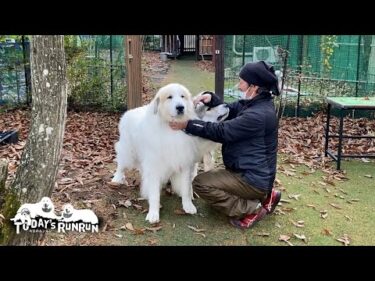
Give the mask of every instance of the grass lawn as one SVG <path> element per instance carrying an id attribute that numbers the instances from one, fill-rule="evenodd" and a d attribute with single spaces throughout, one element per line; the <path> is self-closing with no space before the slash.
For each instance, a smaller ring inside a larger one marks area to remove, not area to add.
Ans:
<path id="1" fill-rule="evenodd" d="M 375 245 L 375 237 L 374 233 L 375 225 L 373 218 L 374 211 L 375 163 L 365 163 L 351 160 L 342 162 L 349 180 L 341 182 L 334 182 L 335 186 L 329 184 L 323 185 L 322 172 L 318 171 L 312 174 L 306 175 L 309 170 L 306 166 L 295 167 L 295 175 L 289 176 L 279 172 L 278 177 L 285 189 L 282 193 L 282 199 L 289 202 L 283 202 L 276 210 L 274 214 L 268 216 L 251 229 L 245 231 L 233 228 L 228 222 L 227 218 L 213 210 L 201 199 L 194 200 L 198 210 L 198 215 L 182 215 L 178 212 L 181 208 L 181 200 L 174 195 L 167 195 L 164 191 L 161 201 L 162 206 L 160 228 L 153 229 L 145 220 L 145 214 L 131 208 L 119 208 L 120 217 L 115 222 L 114 239 L 109 244 L 118 245 L 278 245 L 289 245 L 284 241 L 279 241 L 280 235 L 294 245 L 330 245 L 339 246 L 345 244 L 335 239 L 348 239 L 350 245 Z M 119 229 L 129 221 L 137 231 Z M 287 171 L 294 169 L 288 164 L 282 164 Z M 142 201 L 142 206 L 147 206 L 146 202 Z M 372 174 L 372 178 L 364 176 Z M 137 196 L 136 189 L 133 196 Z"/>

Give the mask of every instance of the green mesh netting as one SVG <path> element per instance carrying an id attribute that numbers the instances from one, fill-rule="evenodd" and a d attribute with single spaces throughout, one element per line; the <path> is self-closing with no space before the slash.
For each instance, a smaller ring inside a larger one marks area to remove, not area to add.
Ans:
<path id="1" fill-rule="evenodd" d="M 123 108 L 126 103 L 126 77 L 124 51 L 124 35 L 66 35 L 64 37 L 67 65 L 67 73 L 69 81 L 70 94 L 68 98 L 69 106 L 80 107 L 110 109 Z M 24 36 L 23 41 L 21 36 L 2 35 L 0 38 L 0 104 L 8 103 L 13 104 L 24 103 L 31 100 L 26 86 L 30 80 L 29 57 L 29 36 Z"/>

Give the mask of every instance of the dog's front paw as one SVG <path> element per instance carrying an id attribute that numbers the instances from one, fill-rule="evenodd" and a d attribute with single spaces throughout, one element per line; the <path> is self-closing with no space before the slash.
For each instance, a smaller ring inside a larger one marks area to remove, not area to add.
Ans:
<path id="1" fill-rule="evenodd" d="M 190 201 L 185 201 L 187 202 L 183 202 L 183 208 L 186 213 L 192 214 L 196 214 L 197 212 L 197 210 L 193 203 Z"/>
<path id="2" fill-rule="evenodd" d="M 115 174 L 112 180 L 111 181 L 111 182 L 120 184 L 124 184 L 128 185 L 126 179 L 125 181 L 125 177 L 122 175 Z"/>
<path id="3" fill-rule="evenodd" d="M 155 211 L 149 211 L 147 215 L 145 220 L 152 224 L 159 222 L 159 212 Z"/>

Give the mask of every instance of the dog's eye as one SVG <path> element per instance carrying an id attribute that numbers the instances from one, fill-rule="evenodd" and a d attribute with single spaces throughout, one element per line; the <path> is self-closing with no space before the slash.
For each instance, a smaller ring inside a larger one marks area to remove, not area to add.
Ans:
<path id="1" fill-rule="evenodd" d="M 212 108 L 209 108 L 205 111 L 210 111 L 211 109 Z"/>
<path id="2" fill-rule="evenodd" d="M 172 99 L 172 98 L 171 94 L 169 97 L 168 95 L 168 99 Z"/>
<path id="3" fill-rule="evenodd" d="M 181 98 L 184 98 L 186 96 L 182 95 L 181 94 Z"/>

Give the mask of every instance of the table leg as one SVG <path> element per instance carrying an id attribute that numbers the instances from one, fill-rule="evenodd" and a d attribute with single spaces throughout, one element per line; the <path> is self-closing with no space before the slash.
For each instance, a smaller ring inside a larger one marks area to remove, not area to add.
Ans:
<path id="1" fill-rule="evenodd" d="M 328 148 L 329 134 L 330 115 L 331 108 L 331 104 L 328 104 L 327 115 L 326 125 L 325 136 L 325 157 L 329 156 L 328 155 L 327 152 Z"/>
<path id="2" fill-rule="evenodd" d="M 343 125 L 344 113 L 344 109 L 340 109 L 340 117 L 339 134 L 338 152 L 337 159 L 337 170 L 340 170 L 341 160 L 342 149 L 343 131 Z"/>

